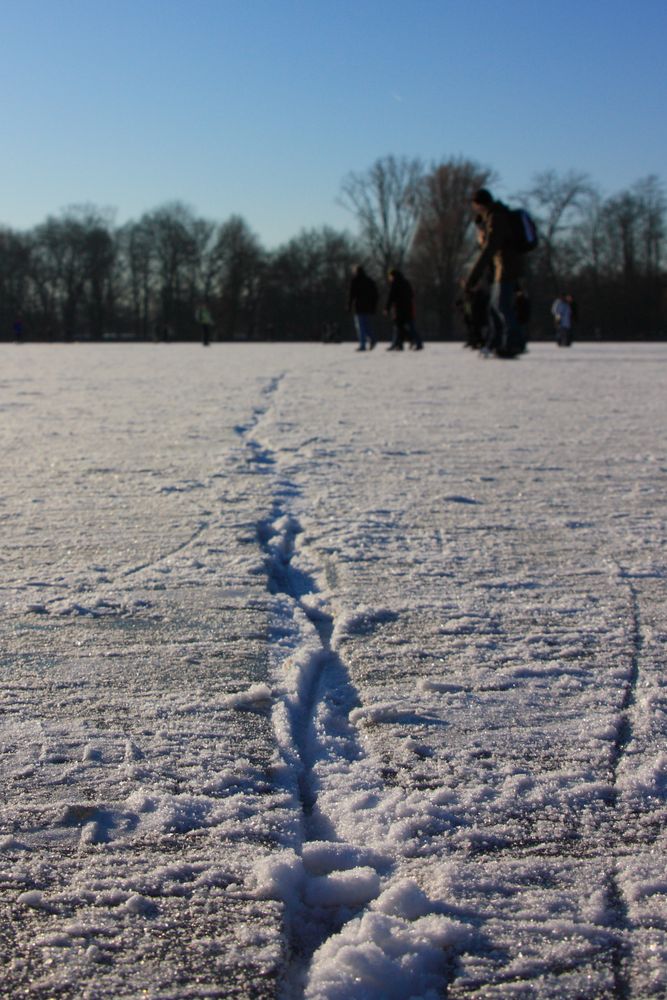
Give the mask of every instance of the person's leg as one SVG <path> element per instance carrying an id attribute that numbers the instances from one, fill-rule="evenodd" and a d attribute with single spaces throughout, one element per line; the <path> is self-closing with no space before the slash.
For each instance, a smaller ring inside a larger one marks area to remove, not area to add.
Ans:
<path id="1" fill-rule="evenodd" d="M 365 317 L 357 312 L 354 316 L 354 321 L 359 343 L 359 350 L 366 350 L 366 329 L 364 321 Z"/>
<path id="2" fill-rule="evenodd" d="M 490 313 L 495 329 L 496 337 L 495 350 L 504 353 L 512 353 L 516 351 L 519 340 L 519 329 L 514 306 L 514 288 L 512 283 L 507 282 L 493 283 L 491 292 Z"/>
<path id="3" fill-rule="evenodd" d="M 407 337 L 409 337 L 409 330 L 406 321 L 396 321 L 396 347 L 399 351 L 404 349 L 404 342 Z"/>
<path id="4" fill-rule="evenodd" d="M 388 350 L 403 350 L 403 339 L 404 335 L 403 324 L 397 319 L 394 321 L 392 342 Z"/>
<path id="5" fill-rule="evenodd" d="M 423 349 L 423 342 L 414 322 L 412 320 L 409 324 L 409 330 L 411 341 L 411 345 L 414 350 L 419 350 Z"/>
<path id="6" fill-rule="evenodd" d="M 502 315 L 499 308 L 500 292 L 500 285 L 493 283 L 491 290 L 488 308 L 488 324 L 486 332 L 486 339 L 483 348 L 483 353 L 487 354 L 495 351 L 502 342 L 502 336 L 504 327 Z"/>
<path id="7" fill-rule="evenodd" d="M 370 351 L 376 346 L 376 339 L 374 329 L 374 324 L 372 315 L 369 314 L 364 317 L 366 324 L 366 334 L 368 341 Z"/>

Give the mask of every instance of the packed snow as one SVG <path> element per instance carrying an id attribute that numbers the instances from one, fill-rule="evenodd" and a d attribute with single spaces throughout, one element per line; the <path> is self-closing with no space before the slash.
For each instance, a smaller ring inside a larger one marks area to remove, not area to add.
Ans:
<path id="1" fill-rule="evenodd" d="M 13 998 L 280 998 L 284 1000 L 434 1000 L 438 998 L 643 998 L 667 996 L 667 691 L 665 686 L 667 458 L 665 439 L 667 344 L 535 345 L 518 361 L 481 360 L 456 345 L 428 344 L 424 353 L 357 352 L 349 344 L 8 345 L 0 346 L 1 668 L 0 995 Z"/>

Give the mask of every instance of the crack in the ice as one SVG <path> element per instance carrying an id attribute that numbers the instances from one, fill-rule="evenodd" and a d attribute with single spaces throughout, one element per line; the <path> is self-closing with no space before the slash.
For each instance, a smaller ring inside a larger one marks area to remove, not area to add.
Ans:
<path id="1" fill-rule="evenodd" d="M 286 952 L 280 995 L 285 1000 L 297 1000 L 304 997 L 310 977 L 319 973 L 317 950 L 366 913 L 386 887 L 386 880 L 394 871 L 394 858 L 369 846 L 366 832 L 357 831 L 354 810 L 347 814 L 345 800 L 358 789 L 368 801 L 381 796 L 386 786 L 379 771 L 368 762 L 355 723 L 349 718 L 353 709 L 360 707 L 360 699 L 335 643 L 335 617 L 311 572 L 299 565 L 302 546 L 297 542 L 304 529 L 297 515 L 302 495 L 298 485 L 281 475 L 281 458 L 292 449 L 275 450 L 263 439 L 264 418 L 271 415 L 268 407 L 256 407 L 246 425 L 236 427 L 250 472 L 273 478 L 272 503 L 266 517 L 256 523 L 257 544 L 263 553 L 267 587 L 276 599 L 275 631 L 277 666 L 273 713 L 275 734 L 284 767 L 282 778 L 298 810 L 298 829 L 291 834 L 286 858 L 269 859 L 262 891 L 283 902 Z M 456 963 L 443 948 L 442 993 L 444 997 L 457 974 Z M 336 572 L 325 556 L 318 569 L 331 587 Z M 416 930 L 412 946 L 417 954 L 426 946 Z M 282 375 L 264 389 L 266 397 L 277 391 Z M 424 896 L 425 913 L 445 913 L 440 906 L 432 907 Z M 346 823 L 354 824 L 353 833 L 346 834 Z"/>
<path id="2" fill-rule="evenodd" d="M 285 695 L 285 704 L 288 709 L 291 749 L 285 756 L 292 759 L 292 783 L 301 811 L 301 842 L 298 850 L 306 873 L 308 869 L 307 851 L 309 844 L 317 849 L 327 843 L 331 845 L 330 875 L 334 876 L 360 864 L 373 869 L 373 878 L 378 881 L 386 872 L 386 865 L 371 863 L 364 849 L 339 842 L 333 819 L 322 810 L 319 800 L 319 776 L 336 757 L 339 763 L 352 764 L 364 756 L 355 726 L 349 720 L 349 713 L 361 703 L 346 666 L 332 645 L 335 622 L 333 614 L 311 599 L 319 590 L 314 579 L 295 564 L 296 540 L 303 528 L 289 507 L 299 492 L 292 483 L 286 489 L 280 480 L 276 486 L 271 514 L 257 525 L 258 544 L 264 553 L 268 590 L 285 601 L 285 612 L 293 623 L 296 612 L 302 613 L 315 631 L 307 647 L 296 697 Z M 297 912 L 286 912 L 290 956 L 284 979 L 284 997 L 301 997 L 313 955 L 322 944 L 365 909 L 365 903 L 329 907 L 325 917 L 325 908 L 307 899 L 310 874 L 306 875 L 306 883 Z M 252 438 L 245 438 L 246 446 L 252 449 L 253 459 L 263 467 L 276 467 L 273 451 Z"/>
<path id="3" fill-rule="evenodd" d="M 209 527 L 209 521 L 201 521 L 188 538 L 174 548 L 160 554 L 153 559 L 141 564 L 123 570 L 121 576 L 125 578 L 138 574 L 144 570 L 156 567 L 167 560 L 184 551 L 196 541 Z"/>
<path id="4" fill-rule="evenodd" d="M 317 586 L 311 577 L 293 565 L 296 537 L 303 531 L 300 523 L 293 515 L 285 513 L 280 505 L 275 504 L 272 519 L 260 522 L 257 530 L 258 540 L 266 555 L 266 567 L 269 590 L 274 594 L 287 597 L 294 607 L 300 609 L 314 628 L 319 641 L 319 648 L 311 652 L 311 666 L 306 683 L 300 694 L 298 715 L 292 717 L 292 737 L 297 748 L 301 772 L 302 806 L 305 817 L 310 817 L 317 795 L 313 785 L 312 770 L 320 758 L 317 752 L 313 729 L 317 707 L 327 698 L 335 698 L 339 724 L 361 703 L 350 681 L 346 666 L 331 644 L 334 627 L 334 617 L 320 607 L 316 608 L 309 605 L 304 598 L 317 592 Z M 345 735 L 346 757 L 350 761 L 363 755 L 351 723 Z M 313 839 L 317 831 L 309 830 L 305 839 Z"/>
<path id="5" fill-rule="evenodd" d="M 614 793 L 612 803 L 614 815 L 613 820 L 614 825 L 619 822 L 618 809 L 620 798 L 618 776 L 621 763 L 633 737 L 632 710 L 635 704 L 640 672 L 640 662 L 643 644 L 639 596 L 628 574 L 618 560 L 614 559 L 620 579 L 626 583 L 630 601 L 631 635 L 630 667 L 620 707 L 620 719 L 612 749 L 610 764 L 612 786 Z M 608 877 L 608 896 L 611 912 L 614 918 L 613 923 L 618 935 L 612 943 L 611 950 L 615 1000 L 627 1000 L 632 994 L 629 970 L 630 951 L 628 942 L 624 937 L 629 925 L 629 915 L 628 906 L 620 882 L 618 860 L 618 845 L 619 835 L 615 832 L 612 847 L 614 861 Z"/>
<path id="6" fill-rule="evenodd" d="M 627 584 L 630 600 L 630 607 L 632 624 L 631 643 L 632 643 L 630 669 L 620 707 L 620 723 L 614 744 L 611 765 L 614 787 L 616 784 L 618 771 L 622 757 L 632 737 L 632 726 L 630 714 L 635 702 L 639 678 L 639 666 L 643 644 L 638 594 L 636 589 L 623 569 L 619 565 L 620 575 Z"/>

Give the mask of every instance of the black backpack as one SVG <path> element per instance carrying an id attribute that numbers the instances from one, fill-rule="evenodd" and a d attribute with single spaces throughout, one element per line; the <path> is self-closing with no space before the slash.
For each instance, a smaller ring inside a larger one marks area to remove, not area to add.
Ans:
<path id="1" fill-rule="evenodd" d="M 537 228 L 534 221 L 529 213 L 523 208 L 510 210 L 510 219 L 512 230 L 512 236 L 515 248 L 520 253 L 526 253 L 535 249 L 538 244 L 538 237 Z"/>

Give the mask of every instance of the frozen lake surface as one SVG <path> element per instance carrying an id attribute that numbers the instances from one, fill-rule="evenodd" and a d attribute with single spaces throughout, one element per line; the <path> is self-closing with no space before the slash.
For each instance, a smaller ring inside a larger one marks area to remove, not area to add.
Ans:
<path id="1" fill-rule="evenodd" d="M 1 679 L 0 996 L 100 1000 L 232 997 L 325 1000 L 407 1000 L 411 998 L 632 998 L 667 997 L 666 435 L 667 345 L 536 345 L 518 362 L 482 361 L 457 345 L 428 345 L 424 353 L 355 353 L 353 345 L 8 345 L 0 346 Z"/>

